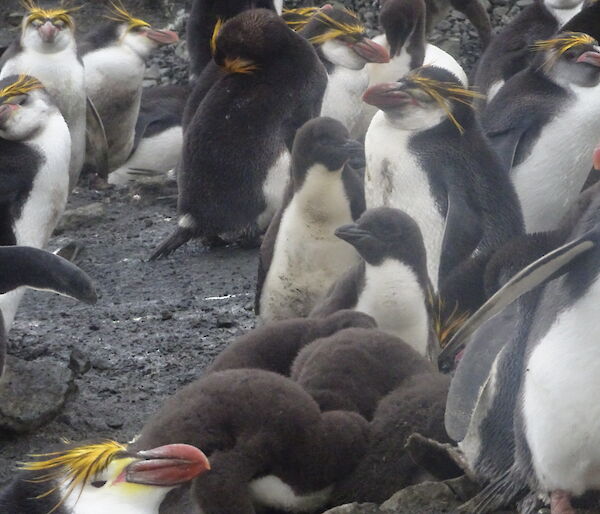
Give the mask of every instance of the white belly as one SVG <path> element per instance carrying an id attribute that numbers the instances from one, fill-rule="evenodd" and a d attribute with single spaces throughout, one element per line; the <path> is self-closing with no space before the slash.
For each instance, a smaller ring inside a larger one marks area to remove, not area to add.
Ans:
<path id="1" fill-rule="evenodd" d="M 362 96 L 369 84 L 368 74 L 366 67 L 360 70 L 352 70 L 338 65 L 334 70 L 332 74 L 328 76 L 328 83 L 322 105 L 321 116 L 328 116 L 338 120 L 351 132 L 358 121 L 361 113 L 362 105 Z"/>
<path id="2" fill-rule="evenodd" d="M 396 260 L 388 259 L 378 266 L 366 265 L 364 289 L 361 293 L 355 309 L 370 315 L 376 320 L 378 328 L 402 339 L 423 356 L 427 356 L 430 322 L 425 303 L 426 299 L 417 279 L 415 272 L 408 266 Z"/>
<path id="3" fill-rule="evenodd" d="M 251 481 L 249 485 L 250 494 L 254 503 L 260 505 L 292 512 L 311 512 L 323 506 L 329 498 L 333 488 L 333 485 L 317 492 L 304 495 L 297 495 L 290 486 L 274 475 L 269 475 L 264 477 Z"/>
<path id="4" fill-rule="evenodd" d="M 577 495 L 592 489 L 600 489 L 600 405 L 597 394 L 600 389 L 600 352 L 597 322 L 600 312 L 600 280 L 596 281 L 583 297 L 567 311 L 562 312 L 548 332 L 534 349 L 529 361 L 524 383 L 523 404 L 527 440 L 532 456 L 534 469 L 544 492 L 562 489 Z"/>
<path id="5" fill-rule="evenodd" d="M 266 230 L 276 211 L 281 207 L 286 186 L 288 182 L 290 174 L 291 156 L 288 150 L 285 149 L 268 171 L 267 176 L 263 184 L 262 188 L 266 204 L 264 211 L 257 217 L 257 225 L 261 231 Z"/>
<path id="6" fill-rule="evenodd" d="M 439 265 L 444 231 L 445 219 L 440 213 L 432 195 L 427 176 L 414 154 L 410 152 L 408 145 L 412 132 L 399 129 L 387 122 L 384 113 L 380 111 L 375 116 L 366 135 L 365 146 L 367 165 L 365 177 L 365 196 L 367 208 L 385 206 L 397 208 L 407 213 L 417 222 L 422 233 L 427 255 L 427 270 L 434 289 L 437 290 Z"/>
<path id="7" fill-rule="evenodd" d="M 556 228 L 561 219 L 577 198 L 592 166 L 593 151 L 600 138 L 600 88 L 572 88 L 577 96 L 558 116 L 544 127 L 529 156 L 511 171 L 511 177 L 521 203 L 527 233 L 552 230 Z"/>

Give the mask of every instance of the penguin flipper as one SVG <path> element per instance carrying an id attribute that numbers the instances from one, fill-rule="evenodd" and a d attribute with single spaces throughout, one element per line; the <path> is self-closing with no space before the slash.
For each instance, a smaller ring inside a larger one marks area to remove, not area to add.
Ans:
<path id="1" fill-rule="evenodd" d="M 109 174 L 108 153 L 108 145 L 105 130 L 101 119 L 93 103 L 89 97 L 86 97 L 86 162 L 91 163 L 98 176 L 106 180 Z"/>
<path id="2" fill-rule="evenodd" d="M 456 355 L 469 341 L 477 329 L 507 306 L 527 292 L 568 272 L 571 264 L 577 257 L 597 246 L 600 242 L 600 229 L 593 229 L 582 236 L 548 253 L 520 271 L 476 311 L 460 328 L 439 355 L 438 362 L 440 369 L 452 369 Z"/>
<path id="3" fill-rule="evenodd" d="M 177 227 L 176 231 L 168 238 L 162 242 L 149 258 L 149 261 L 159 260 L 167 257 L 181 246 L 189 241 L 192 237 L 192 231 L 188 229 L 180 227 Z"/>

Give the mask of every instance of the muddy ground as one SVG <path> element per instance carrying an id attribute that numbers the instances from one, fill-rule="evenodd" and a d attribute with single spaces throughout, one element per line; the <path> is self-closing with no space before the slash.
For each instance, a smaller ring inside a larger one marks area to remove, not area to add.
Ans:
<path id="1" fill-rule="evenodd" d="M 74 440 L 106 438 L 128 441 L 138 432 L 144 422 L 168 395 L 200 375 L 205 367 L 231 339 L 254 325 L 253 294 L 257 264 L 257 252 L 232 247 L 206 251 L 199 243 L 189 243 L 167 260 L 146 262 L 151 252 L 174 227 L 175 206 L 174 189 L 157 191 L 151 196 L 143 192 L 139 201 L 128 191 L 111 191 L 99 192 L 79 187 L 70 199 L 68 209 L 100 201 L 105 210 L 102 218 L 53 238 L 48 246 L 53 250 L 69 239 L 79 240 L 87 247 L 77 264 L 95 280 L 99 295 L 97 305 L 88 306 L 67 298 L 29 290 L 21 304 L 10 338 L 9 353 L 28 361 L 46 357 L 67 363 L 73 349 L 79 349 L 91 363 L 91 369 L 75 381 L 78 390 L 69 398 L 63 411 L 45 427 L 27 435 L 0 434 L 0 484 L 11 476 L 14 463 L 29 453 L 39 453 L 57 446 L 64 437 Z"/>

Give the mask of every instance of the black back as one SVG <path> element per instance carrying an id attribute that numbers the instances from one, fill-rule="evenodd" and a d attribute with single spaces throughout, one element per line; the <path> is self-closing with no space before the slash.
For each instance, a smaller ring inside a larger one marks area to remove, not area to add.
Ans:
<path id="1" fill-rule="evenodd" d="M 380 24 L 384 30 L 387 41 L 390 46 L 390 56 L 393 57 L 400 54 L 402 48 L 406 45 L 406 50 L 411 56 L 410 68 L 414 69 L 422 65 L 425 56 L 426 38 L 425 16 L 426 8 L 424 0 L 413 0 L 409 1 L 399 0 L 387 0 L 383 5 L 379 17 Z"/>
<path id="2" fill-rule="evenodd" d="M 119 33 L 119 28 L 122 24 L 118 22 L 110 21 L 104 21 L 95 28 L 88 32 L 77 45 L 78 53 L 81 56 L 101 48 L 107 47 L 118 41 Z"/>
<path id="3" fill-rule="evenodd" d="M 55 510 L 51 510 L 60 502 L 60 496 L 57 490 L 48 495 L 42 496 L 56 485 L 51 482 L 44 482 L 38 483 L 30 481 L 40 475 L 33 472 L 19 472 L 12 482 L 0 491 L 0 511 L 4 513 L 19 514 L 46 514 L 51 511 L 57 514 L 67 514 L 66 510 L 62 506 Z"/>

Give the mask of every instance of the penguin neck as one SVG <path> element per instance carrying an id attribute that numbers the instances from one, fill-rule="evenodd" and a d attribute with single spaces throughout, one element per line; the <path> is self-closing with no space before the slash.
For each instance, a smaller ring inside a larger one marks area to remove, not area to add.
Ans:
<path id="1" fill-rule="evenodd" d="M 374 317 L 379 329 L 402 339 L 422 355 L 427 357 L 429 336 L 431 323 L 426 305 L 426 293 L 416 271 L 409 265 L 395 258 L 386 258 L 376 266 L 365 262 L 364 287 L 360 294 L 355 310 L 361 311 Z"/>
<path id="2" fill-rule="evenodd" d="M 576 6 L 569 8 L 559 8 L 551 6 L 548 2 L 544 2 L 543 4 L 547 11 L 556 19 L 559 28 L 566 24 L 570 19 L 581 11 L 583 4 L 583 2 L 576 5 Z"/>

